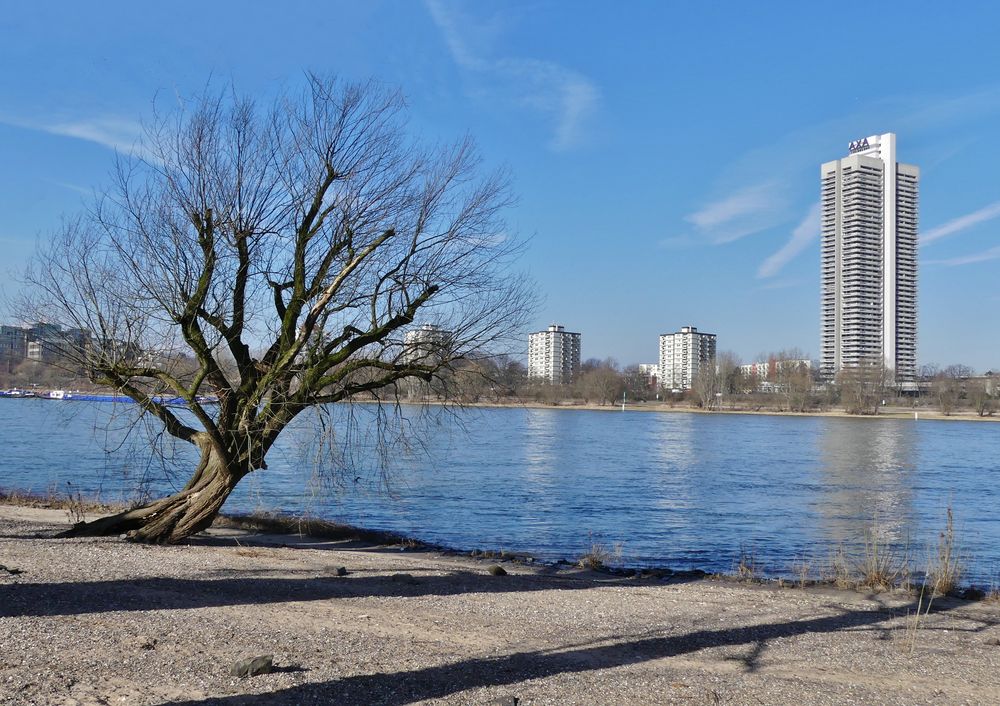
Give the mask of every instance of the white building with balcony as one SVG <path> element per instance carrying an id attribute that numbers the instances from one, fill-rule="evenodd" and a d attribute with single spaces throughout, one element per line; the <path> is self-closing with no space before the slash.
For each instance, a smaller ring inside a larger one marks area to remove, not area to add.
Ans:
<path id="1" fill-rule="evenodd" d="M 684 326 L 678 332 L 662 334 L 659 338 L 659 363 L 660 385 L 665 390 L 689 390 L 703 365 L 713 365 L 716 354 L 716 334 L 699 332 L 694 326 Z"/>
<path id="2" fill-rule="evenodd" d="M 581 357 L 581 334 L 567 331 L 562 325 L 552 324 L 545 330 L 529 334 L 528 345 L 528 378 L 540 379 L 553 384 L 568 384 L 574 381 L 579 373 Z"/>
<path id="3" fill-rule="evenodd" d="M 821 165 L 821 376 L 832 380 L 841 369 L 880 360 L 893 372 L 897 383 L 910 383 L 915 379 L 917 330 L 918 167 L 896 161 L 896 135 L 887 133 L 850 142 L 849 156 Z"/>

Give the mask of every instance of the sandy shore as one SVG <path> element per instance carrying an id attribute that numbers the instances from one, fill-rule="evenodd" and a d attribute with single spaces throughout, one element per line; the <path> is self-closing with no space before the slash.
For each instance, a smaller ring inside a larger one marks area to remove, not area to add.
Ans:
<path id="1" fill-rule="evenodd" d="M 1000 415 L 980 416 L 973 411 L 964 409 L 945 415 L 934 409 L 890 406 L 880 408 L 877 415 L 862 415 L 850 414 L 842 409 L 816 410 L 801 412 L 731 408 L 725 405 L 720 409 L 708 410 L 680 403 L 629 401 L 625 408 L 625 412 L 652 412 L 715 415 L 721 414 L 790 417 L 820 417 L 862 420 L 891 419 L 900 419 L 920 421 L 937 421 L 1000 422 Z M 619 413 L 623 411 L 620 403 L 607 405 L 565 402 L 558 404 L 546 404 L 532 401 L 509 402 L 487 402 L 465 403 L 465 407 L 494 408 L 517 408 L 559 410 L 580 410 L 614 412 Z M 405 403 L 403 404 L 436 404 L 432 402 Z"/>
<path id="2" fill-rule="evenodd" d="M 139 546 L 112 539 L 55 540 L 49 536 L 67 521 L 63 512 L 0 505 L 0 614 L 0 702 L 22 704 L 402 704 L 406 703 L 507 704 L 991 704 L 1000 701 L 1000 604 L 940 600 L 914 625 L 914 603 L 906 594 L 868 595 L 824 589 L 783 589 L 706 580 L 619 579 L 579 570 L 504 564 L 508 576 L 490 576 L 488 563 L 431 553 L 217 529 L 180 548 Z M 249 678 L 229 676 L 235 660 L 271 653 L 278 672 Z"/>

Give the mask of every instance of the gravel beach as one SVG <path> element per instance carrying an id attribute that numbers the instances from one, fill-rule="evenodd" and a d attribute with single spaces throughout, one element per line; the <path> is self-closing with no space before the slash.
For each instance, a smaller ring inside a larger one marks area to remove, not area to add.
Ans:
<path id="1" fill-rule="evenodd" d="M 491 564 L 466 557 L 231 530 L 214 530 L 181 547 L 142 546 L 113 539 L 52 539 L 67 522 L 65 512 L 0 505 L 0 702 L 19 704 L 732 704 L 1000 704 L 1000 604 L 937 599 L 931 613 L 914 622 L 915 601 L 905 594 L 866 595 L 828 589 L 792 589 L 708 580 L 623 579 L 575 569 L 503 564 L 508 575 L 490 575 Z M 274 672 L 248 677 L 231 676 L 235 661 L 273 654 Z"/>

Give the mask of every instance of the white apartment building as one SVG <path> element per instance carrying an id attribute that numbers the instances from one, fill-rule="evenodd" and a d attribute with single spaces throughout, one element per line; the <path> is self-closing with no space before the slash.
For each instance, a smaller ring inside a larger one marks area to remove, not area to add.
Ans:
<path id="1" fill-rule="evenodd" d="M 808 359 L 781 359 L 771 358 L 766 361 L 761 361 L 745 364 L 739 366 L 741 374 L 746 378 L 754 378 L 758 380 L 772 380 L 787 369 L 799 369 L 812 370 L 812 361 Z"/>
<path id="2" fill-rule="evenodd" d="M 742 377 L 747 384 L 752 383 L 757 391 L 768 392 L 779 391 L 784 388 L 787 375 L 799 370 L 811 372 L 813 362 L 809 359 L 781 359 L 771 358 L 766 361 L 759 361 L 739 366 Z"/>
<path id="3" fill-rule="evenodd" d="M 407 331 L 404 337 L 403 361 L 407 363 L 427 364 L 436 365 L 441 361 L 451 341 L 452 333 L 434 324 L 424 324 L 418 328 Z"/>
<path id="4" fill-rule="evenodd" d="M 529 334 L 528 343 L 528 378 L 541 379 L 553 384 L 568 384 L 574 381 L 580 371 L 581 349 L 581 333 L 567 332 L 562 325 L 552 324 L 546 330 Z"/>
<path id="5" fill-rule="evenodd" d="M 660 376 L 658 364 L 639 364 L 638 366 L 640 375 L 644 376 L 647 380 L 649 385 L 654 388 L 658 388 Z"/>
<path id="6" fill-rule="evenodd" d="M 684 326 L 676 333 L 662 334 L 659 339 L 659 362 L 660 386 L 667 390 L 685 390 L 690 389 L 701 367 L 706 364 L 713 365 L 716 354 L 716 334 L 698 332 L 697 328 L 690 326 Z"/>
<path id="7" fill-rule="evenodd" d="M 896 135 L 890 132 L 850 142 L 849 156 L 821 165 L 821 312 L 822 316 L 820 372 L 825 379 L 832 379 L 840 369 L 880 359 L 894 373 L 896 382 L 909 383 L 915 379 L 917 332 L 916 328 L 918 197 L 919 168 L 896 161 Z"/>

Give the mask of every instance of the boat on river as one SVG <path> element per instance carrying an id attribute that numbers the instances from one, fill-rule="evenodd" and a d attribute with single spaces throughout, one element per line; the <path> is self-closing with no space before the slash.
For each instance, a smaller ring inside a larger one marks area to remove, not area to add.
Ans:
<path id="1" fill-rule="evenodd" d="M 20 399 L 27 398 L 33 398 L 37 397 L 36 392 L 29 390 L 25 390 L 17 388 L 11 388 L 11 389 L 0 391 L 0 397 L 16 398 Z"/>

